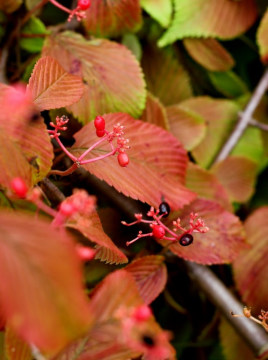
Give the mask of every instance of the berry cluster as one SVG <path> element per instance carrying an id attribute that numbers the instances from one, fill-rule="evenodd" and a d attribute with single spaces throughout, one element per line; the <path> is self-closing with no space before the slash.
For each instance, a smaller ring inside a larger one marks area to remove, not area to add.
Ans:
<path id="1" fill-rule="evenodd" d="M 82 165 L 97 161 L 118 153 L 117 157 L 119 165 L 123 167 L 127 166 L 129 162 L 129 158 L 125 151 L 125 150 L 129 149 L 129 140 L 123 137 L 123 127 L 118 123 L 113 126 L 113 130 L 109 133 L 105 128 L 105 120 L 102 116 L 97 116 L 94 121 L 94 125 L 96 129 L 96 135 L 101 138 L 94 144 L 86 150 L 83 154 L 78 157 L 75 156 L 67 150 L 61 141 L 59 137 L 60 135 L 60 131 L 63 131 L 67 129 L 66 123 L 70 120 L 64 115 L 60 117 L 58 115 L 56 118 L 56 125 L 52 121 L 49 125 L 55 129 L 51 130 L 48 130 L 50 137 L 55 139 L 61 148 L 65 153 L 74 163 L 68 170 L 64 171 L 52 170 L 50 174 L 54 174 L 64 176 L 71 174 L 74 171 L 81 165 Z M 111 151 L 103 155 L 94 158 L 88 159 L 84 159 L 86 155 L 98 146 L 105 141 L 107 141 L 111 147 Z M 117 140 L 117 145 L 115 148 L 112 141 L 116 138 Z"/>
<path id="2" fill-rule="evenodd" d="M 65 12 L 69 14 L 68 21 L 69 23 L 75 15 L 78 21 L 81 21 L 86 16 L 85 11 L 89 9 L 91 5 L 91 0 L 79 0 L 75 9 L 71 10 L 67 8 L 61 4 L 56 0 L 49 0 L 52 4 L 60 9 Z"/>
<path id="3" fill-rule="evenodd" d="M 189 228 L 187 229 L 181 226 L 180 218 L 173 222 L 173 230 L 169 229 L 167 226 L 162 223 L 161 219 L 168 216 L 170 211 L 170 207 L 166 202 L 162 202 L 160 205 L 158 210 L 154 210 L 152 206 L 149 212 L 148 210 L 147 216 L 152 217 L 154 220 L 145 220 L 142 218 L 142 214 L 134 214 L 137 220 L 129 224 L 124 221 L 120 222 L 124 225 L 129 226 L 140 223 L 145 223 L 149 224 L 152 230 L 151 232 L 145 234 L 139 231 L 138 236 L 134 239 L 126 243 L 128 245 L 132 244 L 139 239 L 143 237 L 152 236 L 157 239 L 166 240 L 174 242 L 178 242 L 182 246 L 186 246 L 190 245 L 193 241 L 193 237 L 192 233 L 196 232 L 203 233 L 207 232 L 209 229 L 201 218 L 198 218 L 198 213 L 191 213 L 190 216 Z M 175 233 L 179 230 L 183 232 L 180 234 Z M 167 233 L 172 236 L 166 236 L 166 232 Z"/>

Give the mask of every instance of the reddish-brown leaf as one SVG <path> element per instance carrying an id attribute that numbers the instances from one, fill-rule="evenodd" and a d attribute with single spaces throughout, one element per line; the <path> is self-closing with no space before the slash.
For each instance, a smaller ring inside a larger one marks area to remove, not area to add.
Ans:
<path id="1" fill-rule="evenodd" d="M 232 206 L 227 193 L 225 189 L 214 174 L 207 170 L 203 169 L 194 163 L 190 162 L 187 169 L 186 182 L 187 187 L 199 195 L 200 197 L 211 200 L 220 204 L 224 208 L 229 211 L 232 211 Z"/>
<path id="2" fill-rule="evenodd" d="M 229 70 L 233 67 L 235 63 L 233 58 L 229 52 L 215 39 L 211 38 L 206 39 L 188 38 L 183 41 L 183 43 L 188 52 L 194 60 L 205 68 L 211 71 L 225 71 Z"/>
<path id="3" fill-rule="evenodd" d="M 7 13 L 11 13 L 15 11 L 21 6 L 23 1 L 21 0 L 4 0 L 0 1 L 0 10 L 1 10 Z"/>
<path id="4" fill-rule="evenodd" d="M 217 37 L 222 39 L 226 39 L 235 37 L 246 31 L 253 24 L 257 17 L 257 6 L 255 0 L 232 1 L 220 0 L 216 1 L 212 0 L 197 0 L 193 1 L 183 0 L 175 0 L 175 13 L 171 25 L 159 41 L 159 45 L 162 46 L 172 43 L 176 40 L 188 37 Z"/>
<path id="5" fill-rule="evenodd" d="M 243 301 L 250 306 L 252 306 L 253 313 L 256 314 L 262 309 L 267 310 L 268 289 L 267 284 L 268 264 L 267 260 L 268 252 L 268 224 L 267 220 L 268 216 L 268 207 L 262 207 L 257 210 L 246 220 L 245 225 L 247 239 L 252 248 L 243 251 L 234 263 L 234 274 L 237 286 L 242 296 Z"/>
<path id="6" fill-rule="evenodd" d="M 167 280 L 167 271 L 166 267 L 164 263 L 164 257 L 159 255 L 151 255 L 142 257 L 135 260 L 124 268 L 126 270 L 133 276 L 135 280 L 141 296 L 146 304 L 149 304 L 158 297 L 158 296 L 163 290 L 166 284 Z"/>
<path id="7" fill-rule="evenodd" d="M 87 41 L 81 35 L 70 32 L 65 32 L 49 37 L 47 40 L 43 50 L 43 55 L 49 55 L 55 58 L 67 72 L 81 76 L 84 80 L 84 93 L 81 99 L 78 103 L 72 105 L 70 109 L 80 120 L 86 123 L 93 119 L 96 115 L 100 115 L 106 112 L 124 111 L 136 117 L 140 115 L 145 105 L 145 84 L 140 66 L 132 53 L 122 45 L 108 40 L 98 39 Z"/>
<path id="8" fill-rule="evenodd" d="M 0 299 L 1 307 L 12 328 L 26 341 L 34 344 L 40 349 L 47 352 L 55 352 L 62 348 L 70 341 L 83 334 L 88 328 L 91 322 L 87 299 L 83 291 L 81 266 L 70 238 L 62 231 L 58 231 L 49 226 L 49 222 L 21 213 L 15 213 L 1 212 L 0 217 L 0 274 L 2 278 L 0 282 Z"/>
<path id="9" fill-rule="evenodd" d="M 199 145 L 193 149 L 192 154 L 196 161 L 203 167 L 209 166 L 224 143 L 230 133 L 235 121 L 237 120 L 237 115 L 239 111 L 239 107 L 232 101 L 219 99 L 215 99 L 208 97 L 197 97 L 187 100 L 179 105 L 184 109 L 200 116 L 204 118 L 207 125 L 206 135 Z"/>
<path id="10" fill-rule="evenodd" d="M 239 156 L 229 156 L 228 158 L 218 163 L 213 166 L 212 171 L 214 173 L 226 190 L 229 196 L 231 201 L 246 202 L 252 195 L 254 191 L 255 179 L 256 181 L 257 164 L 253 161 L 245 157 Z"/>
<path id="11" fill-rule="evenodd" d="M 127 258 L 124 254 L 112 241 L 105 233 L 98 215 L 96 211 L 95 211 L 89 215 L 82 216 L 80 215 L 76 216 L 75 220 L 69 221 L 67 224 L 67 226 L 78 230 L 86 237 L 91 241 L 97 244 L 97 252 L 95 258 L 109 263 L 124 263 L 129 262 Z"/>
<path id="12" fill-rule="evenodd" d="M 260 23 L 257 33 L 257 40 L 259 47 L 261 58 L 264 64 L 267 64 L 268 62 L 268 41 L 267 37 L 268 29 L 268 9 L 267 9 Z"/>
<path id="13" fill-rule="evenodd" d="M 28 344 L 17 335 L 10 327 L 6 327 L 5 334 L 5 353 L 8 359 L 9 360 L 31 360 L 32 358 L 31 350 Z"/>
<path id="14" fill-rule="evenodd" d="M 143 49 L 142 65 L 145 75 L 146 83 L 150 92 L 158 98 L 165 106 L 176 104 L 192 96 L 192 90 L 190 82 L 190 78 L 187 72 L 179 61 L 177 54 L 171 48 L 165 49 L 160 49 L 150 46 L 148 46 Z"/>
<path id="15" fill-rule="evenodd" d="M 180 141 L 187 150 L 191 150 L 199 144 L 205 136 L 206 130 L 206 125 L 204 120 L 201 116 L 182 107 L 178 103 L 178 105 L 169 106 L 166 110 L 171 133 Z"/>
<path id="16" fill-rule="evenodd" d="M 102 0 L 98 1 L 93 1 L 89 9 L 86 13 L 86 17 L 84 21 L 84 25 L 89 33 L 98 37 L 115 37 L 123 34 L 126 32 L 136 31 L 140 27 L 141 23 L 141 10 L 140 5 L 138 0 L 117 0 L 105 1 Z"/>
<path id="17" fill-rule="evenodd" d="M 205 221 L 205 225 L 209 227 L 209 231 L 204 234 L 194 233 L 194 241 L 190 246 L 184 247 L 178 243 L 170 245 L 170 250 L 178 256 L 188 260 L 207 265 L 216 264 L 223 264 L 231 262 L 238 256 L 239 252 L 246 248 L 244 232 L 242 225 L 239 220 L 239 218 L 224 209 L 216 203 L 208 200 L 201 199 L 197 199 L 179 213 L 174 214 L 172 217 L 173 220 L 179 216 L 183 224 L 187 226 L 191 212 L 198 213 L 201 218 Z"/>
<path id="18" fill-rule="evenodd" d="M 98 161 L 84 165 L 85 168 L 99 178 L 105 180 L 108 184 L 113 186 L 119 191 L 130 197 L 141 200 L 157 208 L 163 196 L 173 209 L 177 209 L 190 202 L 195 196 L 193 193 L 184 187 L 186 168 L 188 160 L 186 152 L 181 145 L 171 134 L 160 128 L 151 124 L 136 120 L 126 114 L 120 113 L 104 115 L 106 123 L 106 129 L 112 130 L 114 124 L 119 123 L 125 127 L 125 137 L 129 138 L 131 148 L 128 152 L 130 162 L 128 166 L 124 168 L 119 166 L 116 157 L 111 157 Z M 96 140 L 94 125 L 91 123 L 83 127 L 75 136 L 76 141 L 73 147 L 73 152 L 76 156 L 81 155 L 83 151 L 93 144 Z M 103 145 L 89 153 L 88 159 L 101 155 L 109 151 L 109 145 Z"/>
<path id="19" fill-rule="evenodd" d="M 155 97 L 152 94 L 148 93 L 146 102 L 146 106 L 144 111 L 141 117 L 141 120 L 154 124 L 163 128 L 164 129 L 169 130 L 169 123 L 168 125 L 166 110 L 159 100 Z"/>
<path id="20" fill-rule="evenodd" d="M 28 93 L 30 93 L 34 102 L 40 111 L 58 108 L 67 106 L 77 102 L 81 98 L 84 89 L 81 77 L 66 72 L 60 64 L 56 60 L 49 56 L 47 56 L 42 58 L 36 63 L 27 88 Z"/>

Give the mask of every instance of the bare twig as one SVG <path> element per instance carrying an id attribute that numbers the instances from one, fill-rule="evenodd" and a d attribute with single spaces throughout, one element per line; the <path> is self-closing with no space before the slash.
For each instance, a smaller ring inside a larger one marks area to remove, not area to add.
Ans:
<path id="1" fill-rule="evenodd" d="M 257 127 L 262 130 L 267 131 L 268 131 L 268 124 L 265 124 L 255 120 L 256 119 L 252 119 L 249 121 L 249 125 L 256 127 Z"/>
<path id="2" fill-rule="evenodd" d="M 218 155 L 215 160 L 214 163 L 224 160 L 230 153 L 242 135 L 249 124 L 252 118 L 254 112 L 260 102 L 268 87 L 268 69 L 266 69 L 253 94 L 250 100 L 242 114 L 237 124 L 237 125 Z"/>

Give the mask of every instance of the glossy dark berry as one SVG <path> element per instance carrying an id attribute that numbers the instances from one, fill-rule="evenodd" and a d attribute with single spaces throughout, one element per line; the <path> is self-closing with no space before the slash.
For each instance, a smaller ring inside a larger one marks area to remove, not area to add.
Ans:
<path id="1" fill-rule="evenodd" d="M 168 203 L 166 202 L 162 202 L 159 206 L 159 215 L 166 214 L 162 216 L 164 217 L 162 218 L 168 217 L 168 216 L 170 212 L 170 207 Z"/>
<path id="2" fill-rule="evenodd" d="M 179 241 L 180 245 L 184 246 L 188 246 L 188 245 L 192 244 L 193 240 L 194 240 L 192 235 L 190 234 L 186 234 L 182 236 Z"/>

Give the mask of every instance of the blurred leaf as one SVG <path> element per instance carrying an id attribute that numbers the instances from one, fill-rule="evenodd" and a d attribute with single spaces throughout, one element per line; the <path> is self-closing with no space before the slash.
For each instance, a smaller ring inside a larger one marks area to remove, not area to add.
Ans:
<path id="1" fill-rule="evenodd" d="M 41 0 L 25 0 L 25 4 L 27 9 L 30 10 L 36 6 L 40 1 Z"/>
<path id="2" fill-rule="evenodd" d="M 170 126 L 170 130 L 173 135 L 182 143 L 186 150 L 191 150 L 197 146 L 201 142 L 205 136 L 206 132 L 206 125 L 204 120 L 201 116 L 196 113 L 184 108 L 182 104 L 173 105 L 166 108 L 167 112 L 168 122 Z"/>
<path id="3" fill-rule="evenodd" d="M 125 32 L 137 31 L 141 24 L 141 11 L 139 3 L 139 0 L 113 0 L 107 1 L 102 0 L 98 1 L 92 1 L 90 8 L 86 12 L 86 17 L 83 22 L 85 26 L 87 31 L 92 35 L 99 37 L 116 37 L 123 34 Z"/>
<path id="4" fill-rule="evenodd" d="M 221 93 L 225 96 L 229 98 L 233 98 L 238 97 L 247 93 L 248 89 L 246 85 L 234 72 L 230 71 L 225 71 L 227 72 L 211 72 L 209 73 L 209 77 L 214 87 Z"/>
<path id="5" fill-rule="evenodd" d="M 165 106 L 176 104 L 192 96 L 192 90 L 188 73 L 180 62 L 177 55 L 172 48 L 164 49 L 158 49 L 152 46 L 146 46 L 143 52 L 142 65 L 145 75 L 146 83 L 150 92 L 158 98 Z"/>
<path id="6" fill-rule="evenodd" d="M 194 2 L 190 2 L 187 0 L 175 0 L 175 14 L 172 22 L 170 26 L 159 41 L 159 46 L 165 46 L 172 43 L 178 39 L 181 39 L 187 37 L 217 37 L 222 39 L 226 39 L 235 37 L 246 31 L 253 24 L 257 17 L 257 8 L 254 0 L 233 1 L 219 0 L 215 2 L 214 0 L 195 0 Z"/>
<path id="7" fill-rule="evenodd" d="M 159 100 L 151 94 L 147 93 L 146 107 L 141 117 L 141 120 L 154 124 L 166 130 L 169 130 L 169 124 L 167 118 L 166 110 L 165 108 Z"/>
<path id="8" fill-rule="evenodd" d="M 78 117 L 80 121 L 87 123 L 97 115 L 107 112 L 123 111 L 137 117 L 139 116 L 144 108 L 146 95 L 144 79 L 139 65 L 135 58 L 130 51 L 123 46 L 112 41 L 97 39 L 89 41 L 84 39 L 81 35 L 71 32 L 65 32 L 50 37 L 47 41 L 42 54 L 49 55 L 55 58 L 67 72 L 81 76 L 84 80 L 84 94 L 79 102 L 69 107 L 73 114 Z"/>
<path id="9" fill-rule="evenodd" d="M 157 21 L 164 27 L 168 27 L 169 24 L 171 19 L 172 11 L 172 0 L 141 0 L 141 5 L 146 12 Z"/>
<path id="10" fill-rule="evenodd" d="M 158 296 L 163 290 L 166 284 L 167 280 L 167 271 L 166 267 L 164 263 L 165 257 L 158 255 L 149 255 L 134 260 L 128 265 L 124 269 L 132 275 L 135 280 L 141 296 L 143 300 L 146 304 L 149 304 L 158 297 Z"/>
<path id="11" fill-rule="evenodd" d="M 267 9 L 260 23 L 257 33 L 257 41 L 259 46 L 259 50 L 261 57 L 262 62 L 267 65 L 268 61 L 268 40 L 267 36 L 268 30 L 268 9 Z"/>
<path id="12" fill-rule="evenodd" d="M 28 344 L 19 337 L 10 327 L 6 327 L 5 334 L 5 352 L 8 359 L 9 360 L 32 360 L 32 357 L 31 350 Z"/>
<path id="13" fill-rule="evenodd" d="M 247 248 L 247 244 L 245 242 L 244 230 L 240 221 L 239 218 L 224 209 L 218 204 L 212 201 L 199 198 L 179 212 L 173 213 L 170 222 L 180 217 L 182 225 L 189 223 L 190 213 L 193 212 L 197 213 L 204 220 L 205 224 L 209 227 L 209 231 L 204 234 L 198 233 L 194 233 L 194 241 L 191 245 L 186 247 L 182 246 L 178 243 L 171 244 L 169 248 L 172 252 L 183 259 L 192 261 L 206 265 L 231 263 L 243 249 Z M 167 240 L 165 243 L 168 244 Z"/>
<path id="14" fill-rule="evenodd" d="M 39 18 L 32 16 L 24 26 L 22 27 L 21 32 L 21 37 L 19 41 L 20 47 L 25 50 L 32 53 L 40 52 L 42 49 L 44 41 L 44 37 L 40 36 L 39 38 L 38 35 L 43 35 L 48 34 L 48 32 L 45 25 L 44 24 Z M 28 35 L 30 37 L 25 37 Z"/>
<path id="15" fill-rule="evenodd" d="M 21 0 L 1 0 L 0 3 L 0 10 L 1 10 L 9 14 L 9 13 L 13 13 L 15 11 L 21 6 L 23 1 Z"/>
<path id="16" fill-rule="evenodd" d="M 91 316 L 89 312 L 88 303 L 82 288 L 82 275 L 81 266 L 70 238 L 65 232 L 56 230 L 49 226 L 49 222 L 21 213 L 6 213 L 2 211 L 0 215 L 0 232 L 1 236 L 0 243 L 1 248 L 0 257 L 0 273 L 4 281 L 0 281 L 1 305 L 10 326 L 24 339 L 30 343 L 34 343 L 40 350 L 53 353 L 59 350 L 70 341 L 83 334 L 89 327 L 91 320 Z"/>
<path id="17" fill-rule="evenodd" d="M 142 48 L 138 37 L 134 34 L 130 33 L 127 33 L 122 36 L 122 44 L 126 47 L 131 51 L 138 61 L 140 61 L 142 54 Z"/>
<path id="18" fill-rule="evenodd" d="M 226 190 L 229 196 L 231 201 L 244 202 L 248 201 L 252 195 L 254 191 L 254 187 L 256 178 L 257 164 L 251 160 L 245 157 L 239 156 L 229 156 L 224 160 L 214 165 L 211 170 L 214 173 Z"/>
<path id="19" fill-rule="evenodd" d="M 129 139 L 131 148 L 127 151 L 129 156 L 130 162 L 126 168 L 119 167 L 116 157 L 105 158 L 100 161 L 90 163 L 82 166 L 96 176 L 126 195 L 147 203 L 157 208 L 163 196 L 173 209 L 177 209 L 190 202 L 196 196 L 184 186 L 187 162 L 188 160 L 186 152 L 181 145 L 171 134 L 160 128 L 154 125 L 137 120 L 126 114 L 120 113 L 104 115 L 107 130 L 111 131 L 114 125 L 119 123 L 125 127 L 125 137 Z M 72 152 L 77 156 L 81 154 L 96 141 L 95 129 L 93 123 L 85 125 L 74 137 L 76 141 L 72 148 Z M 100 146 L 89 153 L 86 158 L 92 158 L 103 154 L 110 151 L 110 146 L 105 143 Z"/>
<path id="20" fill-rule="evenodd" d="M 40 111 L 68 106 L 78 101 L 81 97 L 83 93 L 83 85 L 81 77 L 67 73 L 63 68 L 56 60 L 49 56 L 39 59 L 35 66 L 26 91 L 32 96 L 34 102 Z"/>
<path id="21" fill-rule="evenodd" d="M 184 46 L 193 59 L 198 63 L 208 70 L 213 71 L 226 71 L 231 69 L 234 65 L 234 60 L 229 52 L 216 40 L 212 38 L 204 39 L 191 38 L 187 38 L 183 40 Z"/>
<path id="22" fill-rule="evenodd" d="M 245 224 L 247 239 L 252 248 L 244 250 L 234 262 L 233 267 L 236 284 L 244 302 L 250 306 L 252 306 L 252 310 L 253 314 L 258 314 L 261 309 L 267 310 L 268 289 L 267 284 L 268 264 L 267 260 L 268 252 L 268 225 L 267 221 L 268 213 L 268 207 L 266 206 L 258 209 L 247 218 Z"/>

